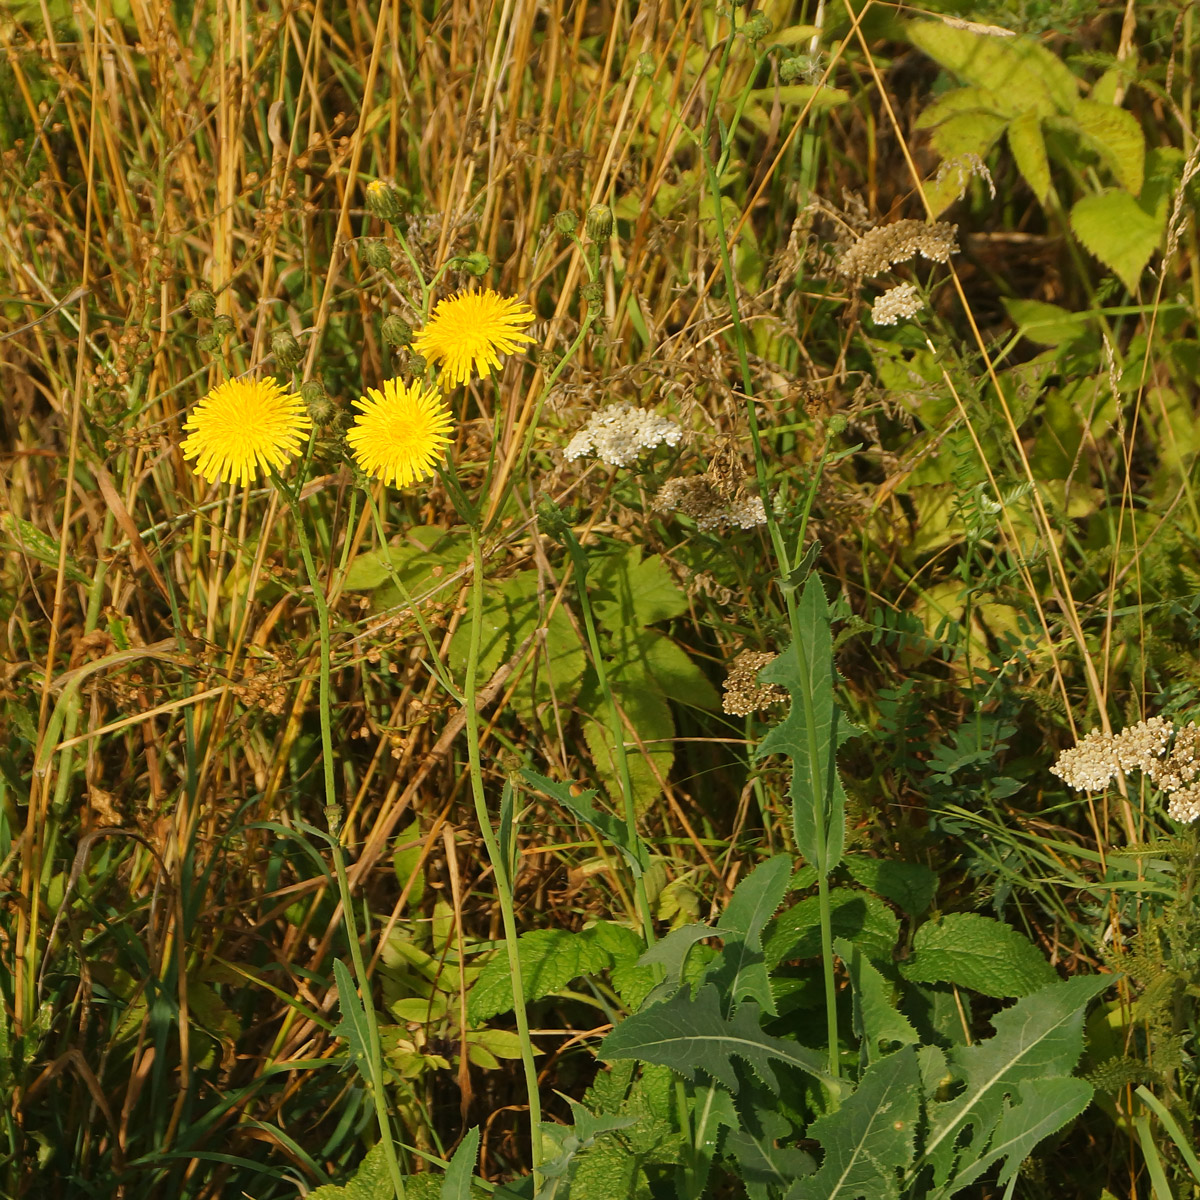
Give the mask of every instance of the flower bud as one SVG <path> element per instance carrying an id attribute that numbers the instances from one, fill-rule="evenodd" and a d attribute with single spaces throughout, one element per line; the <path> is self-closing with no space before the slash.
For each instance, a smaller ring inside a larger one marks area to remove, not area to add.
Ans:
<path id="1" fill-rule="evenodd" d="M 581 294 L 584 300 L 591 306 L 597 306 L 603 301 L 603 286 L 599 280 L 593 280 L 584 285 L 581 289 Z"/>
<path id="2" fill-rule="evenodd" d="M 363 255 L 366 261 L 373 269 L 385 269 L 390 267 L 392 262 L 392 253 L 389 245 L 384 239 L 372 238 L 363 240 Z"/>
<path id="3" fill-rule="evenodd" d="M 197 288 L 188 293 L 186 302 L 189 311 L 193 317 L 208 319 L 214 316 L 216 303 L 214 294 L 206 288 Z"/>
<path id="4" fill-rule="evenodd" d="M 606 205 L 593 205 L 588 211 L 585 224 L 586 233 L 593 242 L 601 242 L 607 240 L 611 235 L 613 227 L 613 215 L 611 209 Z"/>
<path id="5" fill-rule="evenodd" d="M 386 344 L 399 347 L 407 346 L 411 344 L 413 337 L 412 327 L 397 314 L 392 314 L 384 319 L 381 329 L 383 339 Z"/>
<path id="6" fill-rule="evenodd" d="M 491 260 L 485 252 L 477 251 L 463 257 L 460 261 L 462 268 L 477 277 L 483 277 L 491 270 Z"/>
<path id="7" fill-rule="evenodd" d="M 828 420 L 827 429 L 828 433 L 833 437 L 842 433 L 847 429 L 849 422 L 847 416 L 843 413 L 833 413 Z"/>
<path id="8" fill-rule="evenodd" d="M 271 348 L 277 364 L 285 370 L 289 370 L 297 364 L 303 356 L 302 348 L 290 331 L 282 329 L 273 334 L 271 340 Z"/>
<path id="9" fill-rule="evenodd" d="M 558 212 L 554 219 L 554 224 L 558 233 L 564 236 L 569 236 L 574 233 L 578 225 L 578 218 L 574 211 L 569 209 Z"/>
<path id="10" fill-rule="evenodd" d="M 197 345 L 200 350 L 209 353 L 217 351 L 221 345 L 221 338 L 214 333 L 209 333 L 201 336 L 197 340 Z"/>
<path id="11" fill-rule="evenodd" d="M 373 215 L 386 222 L 394 224 L 401 217 L 403 209 L 400 194 L 394 186 L 386 181 L 377 179 L 368 184 L 365 193 L 366 206 Z"/>
<path id="12" fill-rule="evenodd" d="M 213 319 L 212 331 L 215 336 L 220 339 L 228 336 L 234 332 L 236 327 L 232 318 L 226 314 L 220 314 Z"/>
<path id="13" fill-rule="evenodd" d="M 765 13 L 758 11 L 749 17 L 743 25 L 740 31 L 750 44 L 755 46 L 772 32 L 774 25 L 770 18 Z"/>
<path id="14" fill-rule="evenodd" d="M 779 79 L 784 84 L 790 84 L 806 76 L 810 63 L 807 56 L 801 55 L 788 58 L 781 62 L 779 68 Z"/>
<path id="15" fill-rule="evenodd" d="M 305 402 L 309 416 L 315 425 L 322 426 L 327 425 L 334 414 L 334 406 L 328 395 L 324 386 L 319 380 L 312 379 L 305 382 L 300 389 L 301 399 Z"/>

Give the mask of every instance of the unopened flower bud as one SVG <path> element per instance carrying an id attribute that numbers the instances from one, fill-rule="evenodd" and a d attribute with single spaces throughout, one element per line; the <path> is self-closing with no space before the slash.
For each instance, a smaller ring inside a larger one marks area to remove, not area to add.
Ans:
<path id="1" fill-rule="evenodd" d="M 848 426 L 849 422 L 847 416 L 842 413 L 835 413 L 830 416 L 827 426 L 828 433 L 832 436 L 838 435 L 844 432 Z"/>
<path id="2" fill-rule="evenodd" d="M 201 336 L 197 340 L 197 345 L 200 350 L 207 353 L 212 353 L 220 348 L 222 339 L 214 333 L 209 333 Z"/>
<path id="3" fill-rule="evenodd" d="M 790 84 L 805 77 L 809 66 L 809 58 L 802 55 L 788 58 L 782 61 L 779 66 L 779 79 L 784 84 Z"/>
<path id="4" fill-rule="evenodd" d="M 588 211 L 585 224 L 585 228 L 588 236 L 593 242 L 601 242 L 607 240 L 611 235 L 613 227 L 613 215 L 611 209 L 605 205 L 594 205 Z"/>
<path id="5" fill-rule="evenodd" d="M 303 356 L 302 348 L 290 331 L 282 329 L 275 332 L 271 339 L 271 348 L 278 366 L 288 371 L 297 364 Z"/>
<path id="6" fill-rule="evenodd" d="M 365 195 L 367 208 L 374 215 L 385 222 L 394 223 L 401 217 L 403 209 L 400 194 L 392 184 L 377 179 L 368 184 Z"/>
<path id="7" fill-rule="evenodd" d="M 301 399 L 305 402 L 309 416 L 315 425 L 323 426 L 328 424 L 334 413 L 334 406 L 328 395 L 324 386 L 319 380 L 312 379 L 305 382 L 300 389 Z"/>
<path id="8" fill-rule="evenodd" d="M 206 288 L 199 288 L 187 293 L 187 307 L 193 317 L 207 319 L 214 316 L 216 303 L 215 297 L 211 291 Z"/>
<path id="9" fill-rule="evenodd" d="M 758 11 L 749 17 L 741 29 L 741 33 L 752 45 L 756 45 L 771 33 L 774 27 L 773 22 L 765 13 Z"/>
<path id="10" fill-rule="evenodd" d="M 574 211 L 569 209 L 558 212 L 554 219 L 554 224 L 558 233 L 564 236 L 569 236 L 574 233 L 578 225 L 578 218 Z"/>
<path id="11" fill-rule="evenodd" d="M 491 268 L 491 261 L 488 255 L 481 251 L 477 251 L 463 257 L 460 261 L 462 268 L 478 278 L 487 274 Z"/>
<path id="12" fill-rule="evenodd" d="M 370 266 L 376 269 L 383 269 L 391 267 L 392 257 L 391 249 L 385 240 L 376 238 L 364 239 L 363 248 L 363 254 L 366 261 Z"/>
<path id="13" fill-rule="evenodd" d="M 596 279 L 585 284 L 581 289 L 581 294 L 584 300 L 591 306 L 596 306 L 600 304 L 603 298 L 603 288 L 601 282 Z"/>
<path id="14" fill-rule="evenodd" d="M 212 329 L 213 334 L 218 338 L 225 338 L 234 332 L 236 327 L 232 318 L 226 314 L 221 314 L 216 316 L 213 322 Z"/>
<path id="15" fill-rule="evenodd" d="M 398 315 L 393 314 L 384 319 L 381 329 L 382 337 L 386 344 L 399 347 L 411 345 L 413 334 L 411 326 Z"/>

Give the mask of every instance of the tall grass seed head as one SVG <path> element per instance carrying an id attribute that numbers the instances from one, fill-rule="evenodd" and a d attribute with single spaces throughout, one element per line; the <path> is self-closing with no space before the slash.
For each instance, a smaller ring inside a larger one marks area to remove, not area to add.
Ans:
<path id="1" fill-rule="evenodd" d="M 381 390 L 371 389 L 353 405 L 360 410 L 346 436 L 355 460 L 362 471 L 392 487 L 406 487 L 433 475 L 451 441 L 452 417 L 439 393 L 418 380 L 408 384 L 393 377 L 385 381 Z"/>
<path id="2" fill-rule="evenodd" d="M 439 301 L 427 323 L 413 338 L 413 350 L 429 363 L 440 364 L 440 384 L 447 389 L 468 382 L 474 372 L 483 377 L 491 370 L 501 369 L 501 356 L 509 354 L 535 339 L 523 331 L 536 319 L 533 310 L 521 302 L 489 290 L 466 290 Z"/>
<path id="3" fill-rule="evenodd" d="M 180 446 L 185 459 L 195 460 L 194 471 L 208 482 L 234 482 L 246 485 L 269 467 L 281 472 L 288 460 L 298 452 L 312 423 L 301 397 L 287 391 L 274 378 L 231 379 L 211 390 L 199 401 L 183 425 L 188 434 Z"/>

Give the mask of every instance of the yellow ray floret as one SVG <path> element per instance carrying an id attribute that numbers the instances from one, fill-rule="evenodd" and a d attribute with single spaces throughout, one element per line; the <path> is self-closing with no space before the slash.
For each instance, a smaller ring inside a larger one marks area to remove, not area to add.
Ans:
<path id="1" fill-rule="evenodd" d="M 384 381 L 382 390 L 368 389 L 366 395 L 353 403 L 361 411 L 346 436 L 356 461 L 363 471 L 390 486 L 403 487 L 432 476 L 451 438 L 452 419 L 439 394 L 418 382 L 407 384 L 397 378 Z"/>
<path id="2" fill-rule="evenodd" d="M 289 459 L 299 451 L 312 424 L 302 398 L 286 391 L 275 379 L 232 379 L 216 387 L 201 399 L 183 425 L 189 434 L 180 445 L 185 459 L 195 459 L 194 471 L 208 482 L 236 482 L 244 485 L 256 478 L 260 467 L 282 470 Z"/>
<path id="3" fill-rule="evenodd" d="M 500 355 L 512 353 L 522 344 L 535 341 L 524 330 L 535 318 L 534 312 L 526 305 L 514 299 L 502 297 L 494 291 L 486 290 L 481 292 L 465 291 L 440 301 L 436 306 L 427 324 L 414 338 L 413 349 L 431 363 L 442 363 L 440 381 L 443 387 L 449 388 L 468 381 L 473 369 L 482 377 L 490 368 L 500 369 Z"/>

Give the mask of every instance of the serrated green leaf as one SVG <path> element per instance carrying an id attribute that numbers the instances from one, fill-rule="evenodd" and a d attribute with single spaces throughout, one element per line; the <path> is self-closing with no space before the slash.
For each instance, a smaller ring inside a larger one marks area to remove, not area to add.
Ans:
<path id="1" fill-rule="evenodd" d="M 469 541 L 464 533 L 441 526 L 415 526 L 391 541 L 386 549 L 382 547 L 360 554 L 350 563 L 343 587 L 349 591 L 371 591 L 390 583 L 389 558 L 393 569 L 410 592 L 416 593 L 425 590 L 463 565 L 470 556 Z"/>
<path id="2" fill-rule="evenodd" d="M 728 1009 L 746 999 L 753 999 L 762 1010 L 772 1015 L 777 1011 L 771 989 L 762 946 L 762 933 L 789 890 L 792 872 L 791 856 L 780 854 L 762 863 L 737 886 L 719 922 L 726 942 L 720 957 L 707 974 L 707 979 L 718 987 Z"/>
<path id="3" fill-rule="evenodd" d="M 921 864 L 878 858 L 854 853 L 845 857 L 842 865 L 858 883 L 897 905 L 911 916 L 919 916 L 929 908 L 936 893 L 938 878 L 935 872 Z"/>
<path id="4" fill-rule="evenodd" d="M 480 1129 L 474 1126 L 467 1133 L 450 1160 L 443 1177 L 440 1192 L 440 1200 L 471 1200 L 473 1174 L 477 1159 L 480 1141 Z"/>
<path id="5" fill-rule="evenodd" d="M 1143 187 L 1146 150 L 1145 139 L 1141 126 L 1132 113 L 1126 110 L 1087 99 L 1079 99 L 1069 118 L 1062 119 L 1064 124 L 1076 130 L 1087 145 L 1094 149 L 1111 170 L 1120 185 L 1136 197 Z"/>
<path id="6" fill-rule="evenodd" d="M 630 546 L 622 553 L 612 553 L 589 560 L 588 585 L 590 594 L 594 593 L 593 610 L 599 620 L 611 630 L 645 626 L 680 615 L 688 610 L 687 596 L 675 582 L 669 570 L 658 554 L 642 560 L 640 547 Z"/>
<path id="7" fill-rule="evenodd" d="M 1040 203 L 1046 205 L 1049 201 L 1052 189 L 1049 162 L 1039 114 L 1032 109 L 1021 114 L 1009 123 L 1007 130 L 1009 146 L 1019 170 Z"/>
<path id="8" fill-rule="evenodd" d="M 367 1154 L 351 1179 L 341 1186 L 325 1185 L 308 1193 L 310 1200 L 394 1200 L 395 1193 L 388 1168 L 383 1143 L 376 1143 Z"/>
<path id="9" fill-rule="evenodd" d="M 924 923 L 913 938 L 913 955 L 901 965 L 901 971 L 907 979 L 920 983 L 951 983 L 989 996 L 1001 998 L 1025 996 L 1055 982 L 1057 975 L 1040 950 L 1021 934 L 1004 923 L 980 914 L 959 913 L 947 915 L 939 921 Z"/>
<path id="10" fill-rule="evenodd" d="M 1144 211 L 1133 196 L 1123 189 L 1110 189 L 1098 194 L 1082 198 L 1071 208 L 1070 225 L 1081 243 L 1087 250 L 1114 272 L 1131 293 L 1136 293 L 1141 274 L 1158 245 L 1163 226 L 1162 221 Z"/>
<path id="11" fill-rule="evenodd" d="M 333 1031 L 335 1035 L 347 1041 L 350 1058 L 365 1079 L 370 1081 L 369 1067 L 370 1059 L 368 1051 L 369 1041 L 367 1017 L 350 971 L 340 958 L 335 958 L 333 965 L 339 1005 L 343 1018 Z"/>
<path id="12" fill-rule="evenodd" d="M 782 1062 L 815 1076 L 830 1086 L 841 1086 L 826 1073 L 821 1055 L 795 1042 L 766 1035 L 760 1027 L 757 1006 L 752 1003 L 742 1005 L 728 1022 L 722 1017 L 717 989 L 706 983 L 692 1000 L 688 989 L 681 989 L 670 1000 L 652 1006 L 625 1019 L 605 1038 L 598 1055 L 606 1061 L 628 1058 L 666 1066 L 693 1082 L 701 1071 L 735 1093 L 739 1086 L 733 1058 L 743 1059 L 773 1092 L 779 1090 L 771 1062 Z"/>
<path id="13" fill-rule="evenodd" d="M 584 974 L 599 972 L 611 966 L 611 957 L 586 930 L 578 933 L 561 929 L 532 930 L 520 936 L 517 943 L 524 997 L 527 1003 L 540 999 L 562 989 L 572 980 Z M 468 1018 L 474 1024 L 513 1008 L 512 980 L 507 951 L 500 951 L 490 959 L 473 986 L 468 998 Z"/>
<path id="14" fill-rule="evenodd" d="M 667 636 L 652 630 L 640 630 L 632 636 L 615 637 L 612 642 L 614 654 L 609 673 L 617 680 L 625 679 L 627 666 L 634 666 L 633 677 L 639 685 L 646 676 L 665 697 L 681 705 L 710 709 L 719 707 L 719 698 L 714 687 L 695 662 Z"/>
<path id="15" fill-rule="evenodd" d="M 1001 298 L 1006 310 L 1021 334 L 1039 345 L 1048 346 L 1057 346 L 1077 338 L 1087 331 L 1093 318 L 1089 312 L 1074 313 L 1057 305 L 1031 299 Z"/>
<path id="16" fill-rule="evenodd" d="M 798 608 L 799 645 L 793 643 L 758 674 L 760 683 L 776 683 L 787 689 L 792 699 L 788 716 L 765 736 L 755 756 L 760 759 L 779 752 L 793 759 L 791 794 L 796 847 L 808 863 L 828 873 L 837 866 L 843 851 L 845 794 L 836 766 L 836 750 L 852 729 L 834 703 L 834 672 L 829 607 L 819 578 L 813 575 L 806 582 Z"/>
<path id="17" fill-rule="evenodd" d="M 618 703 L 636 736 L 628 728 L 624 729 L 627 758 L 635 809 L 639 816 L 647 811 L 663 792 L 660 780 L 668 779 L 674 760 L 675 727 L 669 704 L 644 673 L 637 677 L 631 664 L 627 674 L 612 687 Z M 621 774 L 616 756 L 615 743 L 608 722 L 585 716 L 583 722 L 584 737 L 597 772 L 613 798 L 622 796 Z M 594 705 L 586 697 L 583 702 L 584 709 L 602 711 L 598 698 Z"/>
<path id="18" fill-rule="evenodd" d="M 912 1162 L 915 1133 L 920 1113 L 919 1069 L 915 1048 L 906 1047 L 869 1067 L 853 1094 L 842 1102 L 837 1111 L 815 1120 L 806 1133 L 821 1142 L 825 1152 L 821 1167 L 815 1175 L 798 1181 L 787 1195 L 788 1200 L 891 1200 L 899 1195 L 900 1173 Z"/>
<path id="19" fill-rule="evenodd" d="M 976 87 L 984 89 L 1014 107 L 1008 111 L 1015 113 L 1031 107 L 1041 115 L 1071 111 L 1078 100 L 1079 84 L 1069 69 L 1055 56 L 1036 42 L 1023 38 L 1000 39 L 936 21 L 917 21 L 909 24 L 906 31 L 910 41 L 944 67 Z"/>
<path id="20" fill-rule="evenodd" d="M 828 893 L 833 934 L 857 945 L 869 956 L 889 960 L 899 937 L 899 922 L 894 913 L 878 898 L 870 893 L 844 888 L 835 888 Z M 780 915 L 766 940 L 765 956 L 768 967 L 774 969 L 781 961 L 815 957 L 821 953 L 819 896 L 810 896 Z"/>
<path id="21" fill-rule="evenodd" d="M 838 937 L 834 942 L 835 951 L 845 964 L 853 990 L 853 1017 L 855 1031 L 867 1053 L 868 1063 L 882 1058 L 881 1044 L 914 1045 L 921 1040 L 910 1022 L 895 1008 L 894 987 L 864 956 L 860 948 Z"/>
<path id="22" fill-rule="evenodd" d="M 949 1066 L 962 1088 L 952 1100 L 927 1106 L 929 1125 L 923 1157 L 933 1167 L 935 1187 L 944 1189 L 962 1163 L 964 1171 L 984 1155 L 1011 1098 L 1018 1095 L 1022 1085 L 1071 1074 L 1077 1064 L 1083 1045 L 1083 1020 L 1088 1002 L 1113 982 L 1110 977 L 1078 977 L 1054 984 L 1020 1000 L 993 1018 L 994 1037 L 974 1045 L 953 1047 Z"/>
<path id="23" fill-rule="evenodd" d="M 731 1130 L 726 1139 L 725 1152 L 736 1160 L 738 1176 L 745 1185 L 749 1200 L 769 1200 L 773 1189 L 780 1192 L 798 1179 L 815 1173 L 816 1164 L 810 1154 L 792 1146 L 775 1146 L 776 1141 L 795 1138 L 792 1129 L 786 1118 L 771 1109 L 755 1107 L 738 1129 Z"/>

